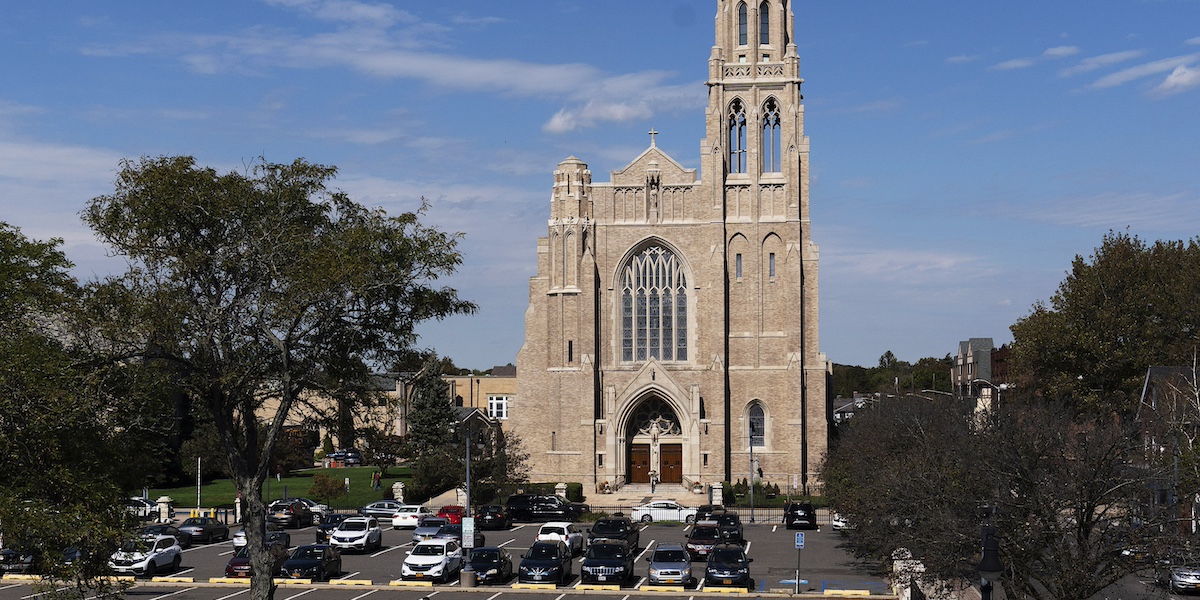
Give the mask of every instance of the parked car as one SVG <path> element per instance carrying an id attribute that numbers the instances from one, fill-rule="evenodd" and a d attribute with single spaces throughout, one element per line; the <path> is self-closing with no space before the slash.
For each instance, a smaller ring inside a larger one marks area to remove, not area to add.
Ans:
<path id="1" fill-rule="evenodd" d="M 588 537 L 588 545 L 606 540 L 619 541 L 626 544 L 632 550 L 639 549 L 640 532 L 637 526 L 627 517 L 608 517 L 598 519 L 589 530 Z"/>
<path id="2" fill-rule="evenodd" d="M 463 516 L 467 513 L 464 507 L 455 505 L 448 505 L 440 508 L 436 516 L 444 518 L 451 524 L 461 524 Z"/>
<path id="3" fill-rule="evenodd" d="M 164 524 L 154 524 L 146 526 L 139 532 L 138 536 L 142 539 L 148 541 L 152 541 L 162 535 L 169 535 L 175 537 L 181 548 L 186 549 L 192 547 L 192 536 L 188 533 L 180 530 L 172 525 Z"/>
<path id="4" fill-rule="evenodd" d="M 291 542 L 290 533 L 278 528 L 278 526 L 269 526 L 265 534 L 264 542 L 268 545 L 277 543 L 282 545 L 286 548 L 291 547 Z M 245 528 L 243 528 L 233 534 L 232 542 L 235 549 L 245 546 L 247 544 L 247 540 Z"/>
<path id="5" fill-rule="evenodd" d="M 725 511 L 713 513 L 712 519 L 716 521 L 723 534 L 723 539 L 727 542 L 745 545 L 744 530 L 738 514 L 733 512 Z"/>
<path id="6" fill-rule="evenodd" d="M 462 549 L 456 541 L 448 539 L 425 540 L 414 546 L 402 563 L 401 578 L 407 580 L 439 580 L 448 582 L 453 574 L 461 570 L 463 563 Z"/>
<path id="7" fill-rule="evenodd" d="M 391 518 L 392 529 L 409 528 L 414 528 L 418 526 L 421 519 L 427 516 L 433 516 L 433 512 L 429 509 L 420 505 L 402 505 L 393 511 Z"/>
<path id="8" fill-rule="evenodd" d="M 125 507 L 127 512 L 138 519 L 145 520 L 158 516 L 158 509 L 157 504 L 147 499 L 140 497 L 131 497 L 125 500 Z"/>
<path id="9" fill-rule="evenodd" d="M 573 556 L 577 556 L 583 552 L 584 546 L 584 533 L 577 528 L 573 523 L 563 522 L 549 522 L 540 528 L 536 536 L 536 541 L 560 541 L 564 543 Z"/>
<path id="10" fill-rule="evenodd" d="M 849 530 L 854 529 L 854 525 L 845 516 L 835 512 L 831 516 L 831 520 L 830 524 L 832 529 L 836 531 Z"/>
<path id="11" fill-rule="evenodd" d="M 305 504 L 308 509 L 314 515 L 314 519 L 319 519 L 330 512 L 330 509 L 328 505 L 319 503 L 317 501 L 307 498 L 299 497 L 294 499 Z"/>
<path id="12" fill-rule="evenodd" d="M 655 521 L 672 521 L 690 523 L 696 520 L 697 509 L 683 506 L 676 501 L 656 501 L 634 507 L 630 513 L 633 520 L 647 523 Z"/>
<path id="13" fill-rule="evenodd" d="M 508 514 L 503 505 L 488 505 L 480 508 L 476 514 L 476 526 L 481 529 L 496 530 L 508 530 L 511 526 L 511 521 Z"/>
<path id="14" fill-rule="evenodd" d="M 416 528 L 414 528 L 411 539 L 414 544 L 416 544 L 426 540 L 433 539 L 444 525 L 448 524 L 447 520 L 441 517 L 429 516 L 422 519 Z"/>
<path id="15" fill-rule="evenodd" d="M 785 504 L 783 513 L 783 520 L 786 528 L 816 529 L 817 525 L 816 510 L 810 502 L 790 501 Z"/>
<path id="16" fill-rule="evenodd" d="M 0 575 L 7 573 L 28 573 L 32 571 L 34 567 L 35 559 L 34 553 L 12 548 L 4 548 L 0 550 Z"/>
<path id="17" fill-rule="evenodd" d="M 352 515 L 332 513 L 322 516 L 315 530 L 315 543 L 321 544 L 329 541 L 330 532 L 338 527 L 338 525 Z"/>
<path id="18" fill-rule="evenodd" d="M 352 449 L 345 450 L 344 461 L 347 466 L 356 465 L 362 465 L 362 460 L 361 454 L 359 451 Z"/>
<path id="19" fill-rule="evenodd" d="M 624 583 L 628 582 L 634 575 L 634 551 L 623 542 L 615 541 L 606 541 L 589 544 L 580 568 L 580 578 L 583 583 L 609 583 L 613 582 Z"/>
<path id="20" fill-rule="evenodd" d="M 545 542 L 535 542 L 522 557 L 518 570 L 518 582 L 523 583 L 538 583 L 555 582 L 559 584 L 566 584 L 572 577 L 572 553 L 562 541 L 547 541 Z"/>
<path id="21" fill-rule="evenodd" d="M 244 545 L 237 548 L 225 567 L 225 576 L 231 578 L 252 576 L 253 571 L 248 548 Z M 271 558 L 271 573 L 277 573 L 284 562 L 288 557 L 288 552 L 286 547 L 279 543 L 268 545 Z"/>
<path id="22" fill-rule="evenodd" d="M 725 586 L 744 587 L 751 592 L 754 588 L 754 581 L 750 574 L 749 564 L 754 560 L 748 557 L 741 545 L 731 544 L 722 544 L 714 547 L 708 558 L 705 570 L 705 586 Z"/>
<path id="23" fill-rule="evenodd" d="M 506 506 L 508 514 L 513 521 L 533 521 L 546 520 L 573 521 L 578 520 L 581 514 L 591 511 L 586 504 L 572 503 L 558 496 L 552 495 L 517 494 L 509 497 Z"/>
<path id="24" fill-rule="evenodd" d="M 305 503 L 294 499 L 285 499 L 272 502 L 267 508 L 267 523 L 276 524 L 286 528 L 299 528 L 311 526 L 314 522 L 314 515 Z"/>
<path id="25" fill-rule="evenodd" d="M 723 535 L 718 524 L 714 521 L 700 521 L 695 524 L 688 536 L 685 547 L 692 560 L 706 560 L 715 545 L 722 543 Z"/>
<path id="26" fill-rule="evenodd" d="M 375 517 L 354 517 L 346 519 L 331 532 L 330 539 L 330 545 L 339 550 L 359 550 L 365 552 L 373 549 L 378 550 L 382 545 L 382 532 Z"/>
<path id="27" fill-rule="evenodd" d="M 400 502 L 388 500 L 377 501 L 360 508 L 358 511 L 361 516 L 370 516 L 382 519 L 391 517 L 402 505 Z"/>
<path id="28" fill-rule="evenodd" d="M 719 505 L 702 505 L 698 507 L 695 519 L 696 522 L 707 520 L 711 520 L 711 515 L 715 512 L 723 509 L 723 507 Z"/>
<path id="29" fill-rule="evenodd" d="M 160 536 L 152 541 L 137 539 L 125 542 L 110 558 L 109 565 L 118 574 L 144 575 L 152 578 L 156 573 L 169 570 L 173 572 L 179 569 L 182 560 L 181 549 L 176 539 L 171 536 Z"/>
<path id="30" fill-rule="evenodd" d="M 511 555 L 507 549 L 495 547 L 476 547 L 470 551 L 469 565 L 476 574 L 478 583 L 505 583 L 511 578 L 513 570 L 513 563 Z"/>
<path id="31" fill-rule="evenodd" d="M 331 546 L 323 544 L 314 544 L 297 547 L 279 568 L 279 576 L 283 578 L 300 579 L 310 579 L 316 581 L 326 581 L 341 573 L 341 557 L 339 552 Z"/>
<path id="32" fill-rule="evenodd" d="M 185 520 L 178 526 L 179 530 L 189 535 L 192 541 L 211 543 L 218 541 L 228 541 L 230 537 L 229 527 L 214 518 L 208 517 L 192 517 Z"/>
<path id="33" fill-rule="evenodd" d="M 463 546 L 463 526 L 460 524 L 454 524 L 448 523 L 441 527 L 432 539 L 453 539 Z M 486 539 L 484 534 L 478 530 L 474 530 L 472 548 L 482 547 L 486 545 Z"/>
<path id="34" fill-rule="evenodd" d="M 696 583 L 691 567 L 691 557 L 683 545 L 675 543 L 659 543 L 647 559 L 649 563 L 648 576 L 648 582 L 652 585 L 675 585 L 691 586 Z"/>

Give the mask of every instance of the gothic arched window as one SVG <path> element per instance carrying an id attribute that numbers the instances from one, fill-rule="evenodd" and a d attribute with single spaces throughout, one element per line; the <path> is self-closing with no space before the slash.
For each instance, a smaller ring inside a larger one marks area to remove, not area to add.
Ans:
<path id="1" fill-rule="evenodd" d="M 743 2 L 738 5 L 739 46 L 744 46 L 748 44 L 748 6 Z"/>
<path id="2" fill-rule="evenodd" d="M 741 101 L 736 99 L 731 103 L 728 117 L 729 135 L 729 165 L 730 173 L 746 173 L 746 143 L 747 133 L 745 109 Z"/>
<path id="3" fill-rule="evenodd" d="M 687 361 L 687 294 L 686 277 L 681 263 L 673 253 L 660 246 L 650 246 L 632 258 L 623 270 L 621 300 L 621 361 L 644 361 L 651 358 L 667 361 Z"/>
<path id="4" fill-rule="evenodd" d="M 764 409 L 760 404 L 756 403 L 750 407 L 748 417 L 748 434 L 750 445 L 756 447 L 765 447 L 765 430 L 766 422 Z"/>
<path id="5" fill-rule="evenodd" d="M 770 23 L 770 8 L 768 2 L 764 1 L 759 5 L 760 21 L 760 30 L 759 28 L 760 45 L 769 45 L 770 43 L 769 27 Z"/>
<path id="6" fill-rule="evenodd" d="M 781 131 L 779 106 L 775 99 L 771 97 L 763 106 L 762 132 L 760 153 L 762 162 L 762 172 L 781 172 L 781 161 L 780 156 L 781 142 L 780 135 Z"/>

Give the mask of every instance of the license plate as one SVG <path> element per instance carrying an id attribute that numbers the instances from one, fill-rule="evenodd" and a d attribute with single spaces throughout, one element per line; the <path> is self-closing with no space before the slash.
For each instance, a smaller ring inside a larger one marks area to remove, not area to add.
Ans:
<path id="1" fill-rule="evenodd" d="M 414 575 L 417 578 L 423 578 L 425 575 L 422 573 L 418 573 Z"/>
<path id="2" fill-rule="evenodd" d="M 728 585 L 732 584 L 732 580 L 728 579 L 724 579 L 726 580 L 723 580 L 723 584 Z"/>
<path id="3" fill-rule="evenodd" d="M 676 582 L 675 581 L 674 579 L 667 579 L 663 581 L 665 582 L 664 583 L 672 584 Z"/>
<path id="4" fill-rule="evenodd" d="M 606 580 L 606 576 L 604 575 L 599 575 L 598 578 L 599 581 L 604 581 Z"/>

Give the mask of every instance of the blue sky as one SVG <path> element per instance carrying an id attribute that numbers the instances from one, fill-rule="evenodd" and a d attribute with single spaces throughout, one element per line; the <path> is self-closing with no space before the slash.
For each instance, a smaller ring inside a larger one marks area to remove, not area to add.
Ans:
<path id="1" fill-rule="evenodd" d="M 0 217 L 36 240 L 60 236 L 82 279 L 118 270 L 77 217 L 86 200 L 110 191 L 120 159 L 186 153 L 219 170 L 234 170 L 259 156 L 281 163 L 298 157 L 340 167 L 337 185 L 362 203 L 398 212 L 415 209 L 422 195 L 432 201 L 428 221 L 465 234 L 463 269 L 447 282 L 481 306 L 480 314 L 423 327 L 422 343 L 472 369 L 513 362 L 521 344 L 537 237 L 545 235 L 553 168 L 568 155 L 579 156 L 601 182 L 648 146 L 648 129 L 659 130 L 658 145 L 687 167 L 698 167 L 715 1 L 707 0 L 505 0 L 442 2 L 327 0 L 74 2 L 45 0 L 6 6 L 0 34 Z M 1088 256 L 1111 228 L 1154 240 L 1200 236 L 1200 0 L 1090 0 L 987 2 L 828 0 L 793 3 L 811 149 L 813 239 L 820 245 L 821 347 L 835 363 L 872 366 L 887 349 L 903 360 L 945 355 L 970 336 L 1010 341 L 1008 326 L 1053 294 L 1075 255 Z"/>

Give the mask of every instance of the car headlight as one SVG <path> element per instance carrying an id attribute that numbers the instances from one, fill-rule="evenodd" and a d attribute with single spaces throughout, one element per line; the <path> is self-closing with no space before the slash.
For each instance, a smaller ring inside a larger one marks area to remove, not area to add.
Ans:
<path id="1" fill-rule="evenodd" d="M 748 567 L 741 567 L 736 571 L 740 574 L 748 574 L 749 570 Z"/>
<path id="2" fill-rule="evenodd" d="M 485 576 L 499 575 L 499 570 L 494 568 L 490 569 L 485 572 Z"/>

